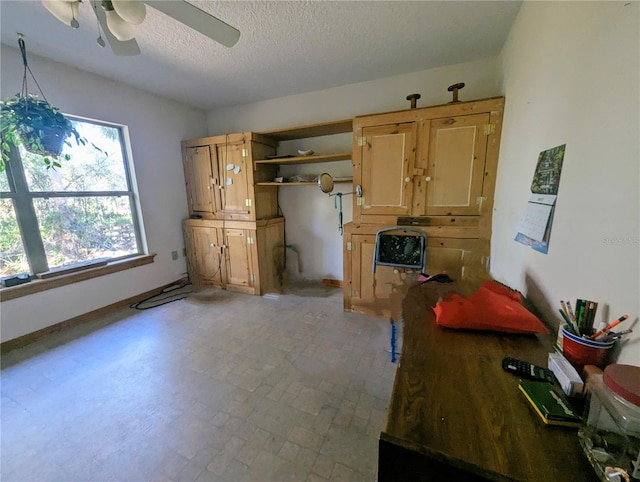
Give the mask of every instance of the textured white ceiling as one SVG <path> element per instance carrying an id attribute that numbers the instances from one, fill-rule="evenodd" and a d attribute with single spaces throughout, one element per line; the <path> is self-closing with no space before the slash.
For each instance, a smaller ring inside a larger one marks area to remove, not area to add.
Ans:
<path id="1" fill-rule="evenodd" d="M 95 16 L 87 0 L 80 7 L 80 28 L 75 30 L 60 23 L 37 1 L 0 0 L 0 30 L 2 43 L 17 48 L 17 31 L 24 34 L 28 53 L 33 53 L 207 110 L 311 91 L 494 56 L 499 53 L 521 4 L 517 1 L 243 1 L 194 1 L 190 2 L 242 31 L 240 39 L 233 48 L 226 48 L 147 6 L 147 18 L 138 28 L 137 41 L 143 54 L 133 57 L 120 57 L 95 43 L 98 34 Z"/>

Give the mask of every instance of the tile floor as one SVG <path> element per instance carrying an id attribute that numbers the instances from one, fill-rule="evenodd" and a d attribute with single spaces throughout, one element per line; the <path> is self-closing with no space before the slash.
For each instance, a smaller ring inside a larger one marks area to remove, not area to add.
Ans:
<path id="1" fill-rule="evenodd" d="M 258 297 L 213 289 L 193 294 L 186 299 L 144 311 L 128 309 L 47 337 L 2 355 L 1 456 L 0 476 L 3 481 L 274 481 L 375 480 L 377 467 L 377 440 L 384 423 L 396 365 L 390 362 L 387 350 L 389 327 L 387 320 L 343 312 L 341 289 L 308 286 L 274 297 Z"/>

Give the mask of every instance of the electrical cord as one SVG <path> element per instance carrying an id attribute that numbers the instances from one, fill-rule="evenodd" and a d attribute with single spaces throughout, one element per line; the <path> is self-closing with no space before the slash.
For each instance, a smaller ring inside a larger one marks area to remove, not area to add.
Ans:
<path id="1" fill-rule="evenodd" d="M 190 282 L 184 283 L 179 282 L 165 288 L 158 294 L 154 295 L 135 303 L 131 304 L 129 308 L 140 310 L 146 310 L 186 298 L 192 291 Z M 172 293 L 173 291 L 180 290 L 186 287 L 190 287 L 188 291 L 182 291 L 179 293 Z M 153 306 L 141 306 L 148 303 L 153 303 Z M 171 293 L 167 296 L 163 296 L 169 293 Z"/>

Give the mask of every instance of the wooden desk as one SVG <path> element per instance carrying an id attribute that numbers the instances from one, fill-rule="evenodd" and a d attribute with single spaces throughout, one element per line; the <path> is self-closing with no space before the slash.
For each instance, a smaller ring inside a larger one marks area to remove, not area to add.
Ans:
<path id="1" fill-rule="evenodd" d="M 381 433 L 379 445 L 379 481 L 456 481 L 475 480 L 555 482 L 590 481 L 598 480 L 579 444 L 576 429 L 545 426 L 518 389 L 518 378 L 503 371 L 500 364 L 504 356 L 513 356 L 545 367 L 555 339 L 554 335 L 513 335 L 444 329 L 436 325 L 432 308 L 441 295 L 456 288 L 454 284 L 427 283 L 411 287 L 403 301 L 404 338 L 402 356 L 398 367 L 385 430 Z"/>

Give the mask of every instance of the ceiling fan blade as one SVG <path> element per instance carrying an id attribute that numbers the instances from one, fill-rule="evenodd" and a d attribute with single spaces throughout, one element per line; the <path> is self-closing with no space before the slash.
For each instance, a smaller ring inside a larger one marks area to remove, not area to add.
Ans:
<path id="1" fill-rule="evenodd" d="M 120 41 L 112 34 L 107 25 L 105 10 L 99 5 L 97 4 L 96 0 L 92 0 L 91 3 L 103 33 L 106 37 L 109 45 L 114 53 L 115 54 L 121 56 L 130 56 L 139 55 L 141 51 L 135 39 L 124 41 Z"/>
<path id="2" fill-rule="evenodd" d="M 191 28 L 198 31 L 206 36 L 227 47 L 231 47 L 236 44 L 240 36 L 240 31 L 206 12 L 185 1 L 175 1 L 147 0 L 145 3 Z"/>

